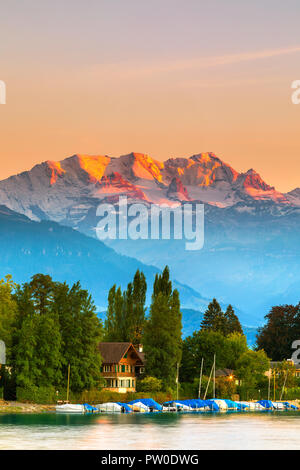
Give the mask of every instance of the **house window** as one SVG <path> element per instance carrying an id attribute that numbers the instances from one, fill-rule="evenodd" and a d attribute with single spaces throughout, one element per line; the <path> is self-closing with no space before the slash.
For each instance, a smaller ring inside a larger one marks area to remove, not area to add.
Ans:
<path id="1" fill-rule="evenodd" d="M 125 372 L 125 365 L 122 365 L 122 372 Z"/>

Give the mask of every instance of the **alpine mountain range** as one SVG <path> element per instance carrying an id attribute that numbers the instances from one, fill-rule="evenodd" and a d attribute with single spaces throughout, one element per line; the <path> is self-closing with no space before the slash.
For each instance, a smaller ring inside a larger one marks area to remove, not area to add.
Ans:
<path id="1" fill-rule="evenodd" d="M 46 161 L 27 171 L 0 181 L 1 259 L 1 275 L 11 273 L 17 282 L 22 282 L 35 272 L 49 272 L 56 280 L 81 281 L 86 288 L 90 288 L 99 308 L 104 308 L 109 287 L 114 283 L 125 285 L 137 267 L 144 270 L 150 283 L 156 270 L 168 265 L 179 289 L 183 306 L 194 329 L 199 327 L 200 317 L 192 312 L 203 312 L 211 298 L 215 297 L 225 306 L 230 303 L 235 307 L 244 325 L 256 326 L 262 323 L 264 316 L 272 305 L 299 302 L 300 272 L 299 268 L 300 254 L 300 187 L 283 194 L 266 183 L 254 169 L 241 174 L 212 153 L 202 153 L 186 158 L 172 158 L 162 162 L 140 153 L 131 153 L 120 157 L 75 155 L 60 161 Z M 127 196 L 128 203 L 142 202 L 147 205 L 156 204 L 185 204 L 189 202 L 203 203 L 205 208 L 205 241 L 203 249 L 198 251 L 185 251 L 183 240 L 107 240 L 104 244 L 96 238 L 95 228 L 99 219 L 96 215 L 96 209 L 101 202 L 117 203 L 120 196 Z"/>

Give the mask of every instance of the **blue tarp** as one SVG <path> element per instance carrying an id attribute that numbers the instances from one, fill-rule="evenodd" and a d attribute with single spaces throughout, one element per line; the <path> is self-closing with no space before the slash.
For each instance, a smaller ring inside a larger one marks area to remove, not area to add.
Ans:
<path id="1" fill-rule="evenodd" d="M 219 411 L 220 409 L 217 403 L 213 400 L 205 400 L 206 403 L 207 401 L 207 406 L 210 406 L 210 409 L 213 411 Z"/>
<path id="2" fill-rule="evenodd" d="M 185 405 L 190 407 L 193 409 L 209 407 L 210 410 L 215 411 L 219 411 L 219 406 L 212 400 L 211 400 L 189 399 L 191 400 L 174 400 L 166 402 L 162 405 L 166 406 L 170 405 L 171 406 Z"/>
<path id="3" fill-rule="evenodd" d="M 293 405 L 288 402 L 285 402 L 283 403 L 286 408 L 296 409 L 297 411 L 298 407 L 297 406 Z"/>
<path id="4" fill-rule="evenodd" d="M 83 405 L 85 408 L 85 410 L 89 412 L 98 411 L 98 408 L 92 406 L 86 403 Z"/>
<path id="5" fill-rule="evenodd" d="M 128 404 L 133 405 L 136 403 L 140 402 L 144 404 L 146 406 L 150 408 L 152 408 L 158 411 L 162 411 L 162 406 L 154 400 L 151 398 L 143 398 L 141 399 L 136 399 L 130 402 L 128 402 Z"/>
<path id="6" fill-rule="evenodd" d="M 117 404 L 123 407 L 126 413 L 128 413 L 132 412 L 131 408 L 127 405 L 129 404 L 118 402 L 116 402 Z"/>
<path id="7" fill-rule="evenodd" d="M 228 408 L 240 410 L 243 410 L 247 408 L 247 405 L 245 404 L 238 403 L 232 400 L 227 399 L 223 400 L 225 401 L 228 407 Z"/>
<path id="8" fill-rule="evenodd" d="M 261 404 L 264 408 L 269 409 L 273 409 L 274 407 L 274 406 L 271 400 L 259 400 L 257 403 Z"/>

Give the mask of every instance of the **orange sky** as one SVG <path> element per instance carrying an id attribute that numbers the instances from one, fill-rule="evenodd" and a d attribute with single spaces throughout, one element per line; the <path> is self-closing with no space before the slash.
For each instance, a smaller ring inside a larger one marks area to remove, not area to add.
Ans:
<path id="1" fill-rule="evenodd" d="M 277 0 L 258 2 L 245 6 L 234 0 L 228 0 L 225 8 L 221 1 L 214 0 L 208 5 L 200 1 L 154 0 L 151 5 L 136 0 L 107 2 L 90 0 L 89 7 L 82 0 L 44 1 L 41 5 L 33 0 L 11 0 L 4 8 L 0 20 L 0 79 L 7 83 L 7 105 L 0 105 L 0 178 L 31 168 L 34 164 L 48 159 L 60 160 L 75 153 L 120 155 L 133 151 L 146 153 L 159 159 L 212 151 L 240 172 L 254 167 L 267 182 L 283 192 L 299 187 L 300 153 L 300 106 L 291 103 L 291 82 L 300 78 L 300 32 L 298 24 L 300 3 L 292 0 L 283 4 Z"/>

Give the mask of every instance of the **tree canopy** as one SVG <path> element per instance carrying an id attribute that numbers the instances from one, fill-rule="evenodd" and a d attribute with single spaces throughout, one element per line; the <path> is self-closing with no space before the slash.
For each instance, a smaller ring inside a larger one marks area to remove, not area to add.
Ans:
<path id="1" fill-rule="evenodd" d="M 291 358 L 293 352 L 292 345 L 293 341 L 300 339 L 300 304 L 295 306 L 291 305 L 281 305 L 272 307 L 269 313 L 264 317 L 267 321 L 265 325 L 258 330 L 257 341 L 257 349 L 264 349 L 270 358 L 274 361 L 279 361 Z"/>
<path id="2" fill-rule="evenodd" d="M 88 292 L 82 288 L 79 282 L 70 287 L 66 284 L 54 282 L 49 275 L 37 274 L 31 278 L 31 281 L 20 286 L 16 286 L 9 277 L 4 281 L 0 281 L 0 335 L 5 341 L 9 348 L 8 364 L 17 386 L 22 388 L 39 387 L 44 387 L 66 388 L 68 364 L 71 366 L 71 387 L 73 391 L 79 391 L 90 388 L 100 382 L 100 376 L 101 358 L 98 349 L 98 344 L 102 337 L 102 326 L 96 314 L 96 308 Z"/>
<path id="3" fill-rule="evenodd" d="M 172 284 L 170 277 L 169 268 L 166 267 L 161 275 L 156 275 L 153 287 L 152 299 L 149 316 L 146 321 L 143 341 L 146 360 L 146 374 L 161 380 L 165 386 L 174 387 L 176 382 L 177 370 L 181 360 L 182 352 L 182 346 L 181 333 L 182 327 L 179 294 L 177 290 L 172 288 Z"/>

